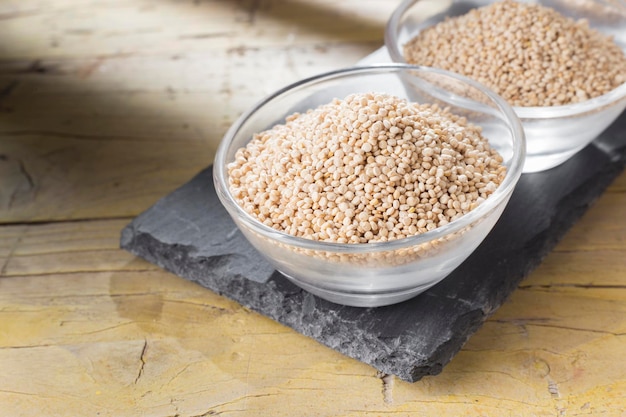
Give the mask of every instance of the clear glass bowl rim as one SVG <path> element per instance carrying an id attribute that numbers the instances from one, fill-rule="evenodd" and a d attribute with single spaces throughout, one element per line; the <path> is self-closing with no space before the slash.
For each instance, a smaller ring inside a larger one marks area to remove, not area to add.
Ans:
<path id="1" fill-rule="evenodd" d="M 511 194 L 521 175 L 525 158 L 526 144 L 525 137 L 521 122 L 509 104 L 499 96 L 479 83 L 466 77 L 448 71 L 427 67 L 399 63 L 395 64 L 378 64 L 350 67 L 323 73 L 309 77 L 288 85 L 267 96 L 241 115 L 225 134 L 217 150 L 214 162 L 214 183 L 218 197 L 229 213 L 237 216 L 238 220 L 260 235 L 280 242 L 284 244 L 304 249 L 353 254 L 388 251 L 412 247 L 430 242 L 459 231 L 485 216 Z M 510 126 L 513 137 L 513 154 L 511 164 L 502 183 L 498 187 L 484 202 L 465 215 L 443 226 L 417 235 L 385 242 L 377 242 L 353 244 L 317 241 L 291 235 L 271 228 L 261 223 L 245 211 L 234 199 L 229 190 L 226 173 L 226 154 L 235 135 L 254 113 L 285 93 L 329 80 L 348 77 L 352 75 L 396 72 L 415 71 L 423 73 L 436 73 L 457 79 L 476 88 L 493 100 L 505 116 Z"/>
<path id="2" fill-rule="evenodd" d="M 530 106 L 526 107 L 518 106 L 512 106 L 516 113 L 521 119 L 547 119 L 573 117 L 582 114 L 599 110 L 604 107 L 612 104 L 626 97 L 626 82 L 609 92 L 597 97 L 577 103 L 557 106 Z M 385 40 L 385 45 L 389 55 L 394 62 L 401 63 L 406 63 L 403 54 L 398 48 L 397 29 L 402 18 L 409 9 L 421 0 L 404 0 L 392 13 L 386 24 L 384 36 Z"/>

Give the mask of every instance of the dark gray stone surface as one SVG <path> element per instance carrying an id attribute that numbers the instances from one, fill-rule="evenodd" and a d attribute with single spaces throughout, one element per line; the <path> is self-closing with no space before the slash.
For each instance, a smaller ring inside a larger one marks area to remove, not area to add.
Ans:
<path id="1" fill-rule="evenodd" d="M 122 232 L 121 247 L 176 274 L 232 299 L 344 354 L 369 364 L 384 373 L 393 374 L 406 381 L 416 381 L 424 376 L 438 374 L 489 315 L 499 307 L 527 274 L 536 267 L 557 242 L 623 169 L 626 161 L 626 113 L 593 143 L 563 165 L 549 171 L 523 175 L 503 216 L 483 243 L 459 268 L 439 284 L 413 299 L 391 306 L 375 308 L 359 308 L 336 305 L 305 292 L 278 273 L 250 246 L 232 222 L 216 196 L 210 167 L 133 220 Z"/>

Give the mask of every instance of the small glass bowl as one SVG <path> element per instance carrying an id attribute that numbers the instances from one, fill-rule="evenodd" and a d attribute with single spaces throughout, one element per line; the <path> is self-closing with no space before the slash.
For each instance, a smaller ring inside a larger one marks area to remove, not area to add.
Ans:
<path id="1" fill-rule="evenodd" d="M 626 82 L 617 88 L 601 96 L 582 102 L 568 105 L 545 107 L 513 107 L 524 127 L 527 144 L 527 154 L 523 172 L 538 172 L 560 165 L 590 143 L 612 123 L 626 109 Z M 406 62 L 403 56 L 403 46 L 425 28 L 436 24 L 448 17 L 463 15 L 473 8 L 484 6 L 495 2 L 477 0 L 469 1 L 405 0 L 395 10 L 388 21 L 385 32 L 385 45 L 392 61 L 398 63 Z M 563 0 L 529 1 L 553 8 L 562 14 L 575 19 L 586 18 L 591 27 L 613 37 L 622 50 L 626 51 L 626 7 L 617 5 L 611 6 L 610 2 L 589 0 L 574 2 Z"/>
<path id="2" fill-rule="evenodd" d="M 465 260 L 486 236 L 502 213 L 521 174 L 525 152 L 525 140 L 522 126 L 512 109 L 504 100 L 483 86 L 464 77 L 441 70 L 402 64 L 385 64 L 345 69 L 315 76 L 290 85 L 267 97 L 238 119 L 225 135 L 217 151 L 213 170 L 217 195 L 239 228 L 254 247 L 267 258 L 272 265 L 297 285 L 323 298 L 339 304 L 368 307 L 392 304 L 411 298 L 440 281 Z M 483 128 L 483 134 L 503 157 L 507 173 L 502 183 L 484 202 L 467 214 L 443 226 L 416 236 L 385 242 L 358 244 L 342 244 L 315 241 L 286 234 L 265 226 L 239 206 L 229 191 L 227 165 L 234 160 L 236 151 L 247 144 L 254 134 L 284 121 L 285 117 L 295 112 L 303 112 L 354 93 L 385 93 L 423 103 L 438 103 Z"/>

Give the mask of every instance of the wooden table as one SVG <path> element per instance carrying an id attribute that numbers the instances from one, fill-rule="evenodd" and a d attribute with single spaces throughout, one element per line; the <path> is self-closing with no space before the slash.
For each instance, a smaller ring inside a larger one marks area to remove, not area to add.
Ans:
<path id="1" fill-rule="evenodd" d="M 0 0 L 0 416 L 383 416 L 626 416 L 626 173 L 619 178 L 532 275 L 525 280 L 508 302 L 479 330 L 440 375 L 412 384 L 379 375 L 373 368 L 343 356 L 295 332 L 118 249 L 119 231 L 135 216 L 210 164 L 221 136 L 239 114 L 263 96 L 290 82 L 316 73 L 350 65 L 382 45 L 384 24 L 398 0 L 204 0 Z"/>

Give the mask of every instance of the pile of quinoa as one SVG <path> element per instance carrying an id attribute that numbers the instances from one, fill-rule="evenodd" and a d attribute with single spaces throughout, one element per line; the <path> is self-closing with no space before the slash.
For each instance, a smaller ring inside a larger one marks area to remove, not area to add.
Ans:
<path id="1" fill-rule="evenodd" d="M 286 122 L 256 134 L 248 144 L 236 152 L 235 160 L 227 166 L 229 187 L 237 203 L 247 212 L 269 227 L 296 236 L 319 241 L 346 243 L 379 242 L 403 238 L 425 232 L 446 224 L 469 212 L 491 195 L 506 176 L 506 170 L 501 157 L 481 134 L 480 128 L 436 105 L 418 104 L 386 94 L 368 93 L 350 95 L 301 114 L 297 113 L 286 118 Z"/>
<path id="2" fill-rule="evenodd" d="M 445 20 L 422 31 L 404 46 L 404 58 L 409 63 L 430 66 L 448 70 L 470 77 L 491 88 L 514 106 L 554 106 L 579 102 L 605 94 L 626 82 L 626 56 L 612 38 L 590 28 L 586 20 L 575 21 L 548 7 L 506 0 L 471 10 L 467 14 Z"/>

